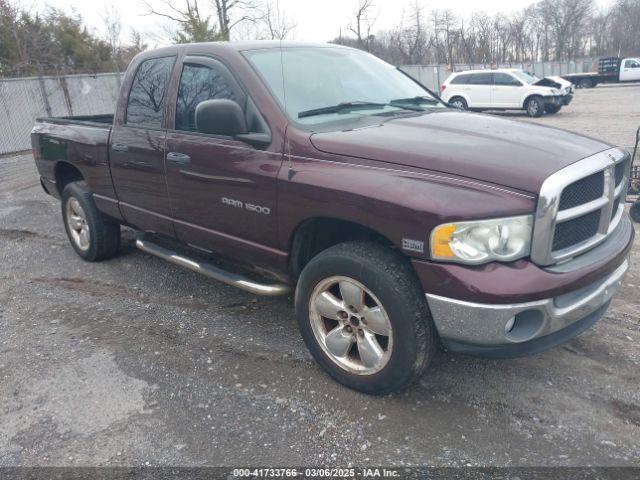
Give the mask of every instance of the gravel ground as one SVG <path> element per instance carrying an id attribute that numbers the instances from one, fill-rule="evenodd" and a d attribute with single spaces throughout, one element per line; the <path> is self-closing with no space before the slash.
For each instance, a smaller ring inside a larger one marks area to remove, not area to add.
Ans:
<path id="1" fill-rule="evenodd" d="M 0 466 L 36 465 L 67 466 L 134 465 L 331 465 L 538 466 L 640 466 L 640 294 L 640 242 L 632 252 L 633 267 L 606 317 L 588 332 L 565 345 L 531 358 L 497 361 L 441 354 L 419 384 L 405 393 L 381 398 L 357 394 L 334 383 L 312 362 L 297 332 L 291 298 L 264 299 L 216 283 L 135 250 L 132 231 L 126 231 L 121 256 L 95 265 L 80 261 L 66 241 L 57 202 L 40 191 L 32 158 L 24 155 L 0 159 Z M 640 85 L 579 90 L 573 104 L 556 115 L 535 120 L 630 146 L 635 126 L 640 124 Z"/>

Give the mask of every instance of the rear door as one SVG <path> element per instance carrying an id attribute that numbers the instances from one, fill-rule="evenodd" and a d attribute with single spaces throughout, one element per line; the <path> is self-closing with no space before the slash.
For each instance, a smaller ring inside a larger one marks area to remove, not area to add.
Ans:
<path id="1" fill-rule="evenodd" d="M 166 132 L 164 125 L 167 89 L 175 60 L 174 56 L 145 59 L 138 67 L 129 92 L 124 121 L 115 123 L 111 136 L 110 149 L 110 161 L 113 183 L 119 201 L 122 215 L 130 224 L 142 230 L 156 232 L 168 235 L 174 235 L 171 219 L 171 209 L 165 179 L 164 157 Z"/>
<path id="2" fill-rule="evenodd" d="M 205 250 L 236 256 L 243 250 L 243 257 L 249 260 L 263 255 L 276 240 L 276 178 L 282 162 L 282 149 L 265 144 L 255 146 L 226 135 L 198 132 L 195 119 L 195 109 L 200 102 L 215 99 L 227 99 L 238 103 L 246 115 L 249 130 L 254 133 L 268 133 L 268 127 L 249 96 L 229 69 L 218 59 L 201 56 L 191 56 L 184 59 L 176 96 L 172 101 L 175 106 L 175 113 L 170 120 L 170 129 L 167 135 L 167 183 L 173 211 L 177 237 L 186 243 Z"/>
<path id="3" fill-rule="evenodd" d="M 501 72 L 493 72 L 493 82 L 491 94 L 491 99 L 493 107 L 500 108 L 520 108 L 523 106 L 520 104 L 522 97 L 523 84 L 509 73 Z"/>
<path id="4" fill-rule="evenodd" d="M 490 108 L 492 105 L 491 99 L 492 77 L 493 73 L 489 72 L 471 73 L 468 83 L 464 86 L 470 100 L 468 106 L 471 108 Z"/>
<path id="5" fill-rule="evenodd" d="M 633 58 L 629 58 L 622 61 L 620 72 L 620 81 L 640 81 L 640 59 Z"/>

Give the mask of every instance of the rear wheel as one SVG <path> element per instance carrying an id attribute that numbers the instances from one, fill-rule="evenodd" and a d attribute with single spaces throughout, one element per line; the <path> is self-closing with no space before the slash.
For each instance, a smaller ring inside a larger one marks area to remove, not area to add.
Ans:
<path id="1" fill-rule="evenodd" d="M 595 87 L 595 83 L 592 79 L 586 78 L 582 78 L 578 83 L 578 87 L 581 88 L 591 88 Z"/>
<path id="2" fill-rule="evenodd" d="M 120 225 L 108 219 L 97 209 L 91 193 L 83 181 L 70 183 L 65 186 L 62 195 L 62 214 L 65 227 L 69 240 L 77 254 L 85 260 L 94 262 L 107 259 L 116 255 L 118 251 L 120 242 Z"/>
<path id="3" fill-rule="evenodd" d="M 464 98 L 460 97 L 452 97 L 448 103 L 453 107 L 462 110 L 468 110 L 468 105 Z"/>
<path id="4" fill-rule="evenodd" d="M 369 242 L 349 242 L 329 248 L 312 259 L 302 272 L 296 290 L 296 315 L 304 341 L 314 358 L 326 372 L 339 382 L 353 389 L 368 393 L 383 394 L 401 389 L 420 377 L 436 349 L 436 330 L 430 317 L 425 297 L 414 273 L 404 257 L 391 249 Z"/>
<path id="5" fill-rule="evenodd" d="M 541 98 L 539 97 L 531 97 L 526 101 L 525 109 L 529 117 L 533 117 L 536 118 L 542 116 L 544 112 L 545 106 Z"/>
<path id="6" fill-rule="evenodd" d="M 553 114 L 557 113 L 561 110 L 562 106 L 558 105 L 546 105 L 544 109 L 545 113 L 549 114 Z"/>

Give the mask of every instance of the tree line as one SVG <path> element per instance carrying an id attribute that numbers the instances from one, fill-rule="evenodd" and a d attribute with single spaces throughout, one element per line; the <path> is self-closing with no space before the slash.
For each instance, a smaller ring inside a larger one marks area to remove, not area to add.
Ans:
<path id="1" fill-rule="evenodd" d="M 462 15 L 451 10 L 428 10 L 423 0 L 416 0 L 396 25 L 388 29 L 377 29 L 380 0 L 349 0 L 353 5 L 353 17 L 344 19 L 340 34 L 331 41 L 369 51 L 394 64 L 414 64 L 495 63 L 562 60 L 607 56 L 640 54 L 640 0 L 616 0 L 606 8 L 597 8 L 593 0 L 541 0 L 512 15 L 477 12 Z M 146 49 L 153 37 L 144 38 L 135 29 L 124 35 L 119 12 L 114 8 L 104 9 L 102 34 L 87 27 L 80 15 L 49 7 L 42 12 L 35 12 L 19 7 L 16 0 L 0 0 L 0 76 L 14 76 L 122 71 L 137 53 Z M 277 0 L 138 0 L 145 8 L 147 14 L 165 22 L 155 36 L 156 43 L 182 43 L 238 39 L 288 39 L 297 27 L 280 8 Z"/>
<path id="2" fill-rule="evenodd" d="M 394 64 L 431 64 L 480 63 L 484 64 L 513 62 L 573 60 L 588 57 L 640 55 L 640 0 L 616 0 L 606 8 L 597 8 L 593 0 L 542 0 L 512 15 L 499 14 L 491 15 L 481 12 L 460 15 L 450 10 L 428 10 L 417 0 L 398 24 L 389 30 L 375 30 L 378 14 L 376 0 L 358 0 L 352 19 L 344 33 L 335 38 L 333 42 L 357 47 L 371 52 Z"/>

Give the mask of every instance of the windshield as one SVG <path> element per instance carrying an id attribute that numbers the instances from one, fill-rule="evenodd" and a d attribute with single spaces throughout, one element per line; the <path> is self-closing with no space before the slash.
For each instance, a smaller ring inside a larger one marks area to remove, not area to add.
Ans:
<path id="1" fill-rule="evenodd" d="M 353 119 L 368 115 L 378 115 L 394 111 L 447 108 L 419 85 L 392 66 L 370 54 L 359 50 L 339 47 L 305 47 L 248 51 L 245 55 L 264 80 L 289 117 L 295 122 L 310 125 L 345 119 Z"/>
<path id="2" fill-rule="evenodd" d="M 527 84 L 531 84 L 539 80 L 536 76 L 532 75 L 520 70 L 516 70 L 511 72 L 513 75 L 522 81 Z"/>

